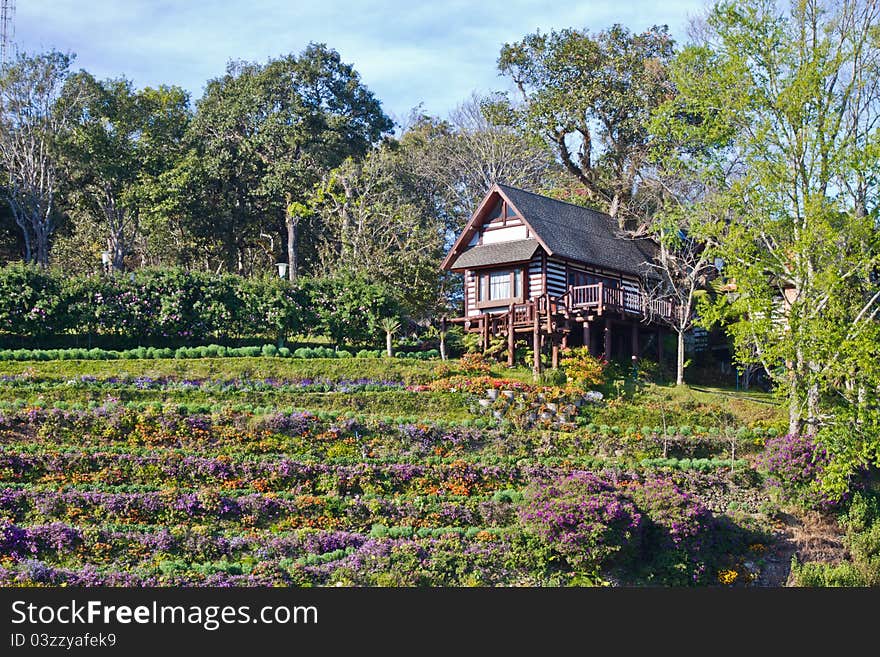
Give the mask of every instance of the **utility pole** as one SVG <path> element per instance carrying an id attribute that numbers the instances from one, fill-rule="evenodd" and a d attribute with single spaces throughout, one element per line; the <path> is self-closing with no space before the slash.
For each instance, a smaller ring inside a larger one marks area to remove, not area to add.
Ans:
<path id="1" fill-rule="evenodd" d="M 0 0 L 0 67 L 5 68 L 11 55 L 12 46 L 14 35 L 14 26 L 15 0 Z"/>

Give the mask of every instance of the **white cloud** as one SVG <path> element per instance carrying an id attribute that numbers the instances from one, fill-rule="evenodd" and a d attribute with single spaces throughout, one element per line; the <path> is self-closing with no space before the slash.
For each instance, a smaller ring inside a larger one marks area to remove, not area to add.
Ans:
<path id="1" fill-rule="evenodd" d="M 617 21 L 639 31 L 653 24 L 669 24 L 674 33 L 683 38 L 687 16 L 699 12 L 705 0 L 678 0 L 674 2 L 572 2 L 550 3 L 535 0 L 439 1 L 428 3 L 387 0 L 369 2 L 257 0 L 235 0 L 174 2 L 162 0 L 46 0 L 17 3 L 16 40 L 20 48 L 31 51 L 53 47 L 78 54 L 77 64 L 100 77 L 128 76 L 138 85 L 177 84 L 199 97 L 207 80 L 222 74 L 229 59 L 264 60 L 271 56 L 300 51 L 309 41 L 325 42 L 352 63 L 389 112 L 401 117 L 422 100 L 427 111 L 443 115 L 476 89 L 484 91 L 508 86 L 497 74 L 496 61 L 501 45 L 534 31 L 576 27 L 597 31 Z"/>

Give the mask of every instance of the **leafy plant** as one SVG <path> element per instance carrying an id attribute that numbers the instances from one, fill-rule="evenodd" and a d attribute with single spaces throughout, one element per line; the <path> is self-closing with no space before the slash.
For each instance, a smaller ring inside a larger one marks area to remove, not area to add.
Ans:
<path id="1" fill-rule="evenodd" d="M 560 366 L 570 382 L 583 388 L 599 385 L 603 382 L 603 375 L 607 364 L 604 360 L 597 358 L 590 354 L 589 349 L 585 347 L 570 348 L 563 351 Z"/>

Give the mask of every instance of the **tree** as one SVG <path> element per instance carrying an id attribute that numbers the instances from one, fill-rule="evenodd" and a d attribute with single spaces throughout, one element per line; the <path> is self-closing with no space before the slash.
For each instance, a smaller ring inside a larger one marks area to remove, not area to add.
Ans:
<path id="1" fill-rule="evenodd" d="M 254 142 L 260 123 L 259 90 L 256 82 L 261 66 L 231 61 L 224 76 L 208 82 L 203 95 L 196 105 L 196 110 L 187 138 L 196 152 L 196 158 L 187 162 L 183 177 L 197 176 L 201 181 L 200 215 L 206 219 L 195 231 L 198 236 L 215 244 L 211 250 L 217 261 L 214 266 L 246 274 L 253 270 L 251 259 L 257 247 L 265 214 L 256 191 L 259 187 L 264 170 L 261 160 L 254 156 Z"/>
<path id="2" fill-rule="evenodd" d="M 685 353 L 685 334 L 692 329 L 695 323 L 695 307 L 699 295 L 704 292 L 714 267 L 705 243 L 698 238 L 700 225 L 691 216 L 684 218 L 673 213 L 669 213 L 652 223 L 651 232 L 658 245 L 657 257 L 655 261 L 647 263 L 654 275 L 648 277 L 649 282 L 652 278 L 656 283 L 646 288 L 646 319 L 667 324 L 675 331 L 677 338 L 676 385 L 684 385 Z"/>
<path id="3" fill-rule="evenodd" d="M 56 51 L 35 55 L 19 54 L 14 62 L 7 66 L 0 77 L 0 156 L 6 177 L 6 199 L 12 211 L 15 223 L 22 232 L 26 262 L 34 262 L 44 267 L 48 265 L 50 238 L 55 228 L 55 215 L 59 182 L 57 142 L 68 128 L 77 110 L 79 99 L 74 96 L 63 98 L 62 94 L 73 57 Z"/>
<path id="4" fill-rule="evenodd" d="M 166 87 L 136 91 L 130 82 L 124 78 L 99 82 L 83 71 L 67 82 L 84 100 L 79 114 L 63 144 L 74 210 L 82 221 L 97 221 L 102 224 L 113 270 L 123 270 L 123 259 L 131 248 L 137 232 L 141 214 L 149 199 L 148 187 L 175 164 L 183 149 L 183 139 L 189 118 L 188 94 L 180 88 Z"/>
<path id="5" fill-rule="evenodd" d="M 841 0 L 831 3 L 802 0 L 784 12 L 768 0 L 717 3 L 708 16 L 703 41 L 683 50 L 672 73 L 679 94 L 658 111 L 658 123 L 666 125 L 669 142 L 679 144 L 686 164 L 717 185 L 707 235 L 714 254 L 723 260 L 726 292 L 700 310 L 708 321 L 727 320 L 739 359 L 757 358 L 788 397 L 790 431 L 838 436 L 836 448 L 843 472 L 870 459 L 880 460 L 876 437 L 869 434 L 878 410 L 872 398 L 879 379 L 876 352 L 880 298 L 877 189 L 880 100 L 880 43 L 877 38 L 880 6 L 871 0 Z"/>
<path id="6" fill-rule="evenodd" d="M 352 66 L 341 61 L 339 54 L 323 44 L 310 44 L 299 56 L 289 55 L 264 64 L 232 63 L 224 77 L 209 82 L 194 120 L 194 134 L 213 182 L 216 201 L 227 220 L 227 236 L 237 252 L 238 268 L 243 269 L 241 240 L 285 232 L 289 277 L 294 281 L 300 271 L 300 227 L 306 195 L 326 172 L 342 163 L 348 156 L 363 157 L 373 143 L 394 126 L 370 91 L 363 84 Z M 265 225 L 265 217 L 270 217 L 270 225 Z"/>
<path id="7" fill-rule="evenodd" d="M 401 164 L 399 151 L 392 144 L 372 150 L 362 162 L 351 158 L 331 172 L 310 196 L 309 209 L 299 208 L 298 213 L 311 213 L 317 241 L 318 274 L 325 276 L 334 276 L 345 272 L 366 277 L 396 289 L 411 316 L 419 320 L 433 318 L 441 299 L 441 272 L 439 266 L 443 253 L 444 226 L 429 206 L 410 193 Z"/>
<path id="8" fill-rule="evenodd" d="M 400 322 L 395 318 L 383 318 L 381 322 L 382 328 L 386 335 L 386 355 L 390 358 L 394 356 L 392 339 L 394 334 L 398 332 L 400 328 Z"/>
<path id="9" fill-rule="evenodd" d="M 673 42 L 665 26 L 655 26 L 640 34 L 634 34 L 622 26 L 615 26 L 591 36 L 584 30 L 568 29 L 548 34 L 537 32 L 516 43 L 503 45 L 498 62 L 499 70 L 515 83 L 524 105 L 513 109 L 529 132 L 546 140 L 554 149 L 568 173 L 580 182 L 592 204 L 618 218 L 620 223 L 636 215 L 635 197 L 648 163 L 650 137 L 647 128 L 653 110 L 673 95 L 674 89 L 667 76 L 667 67 L 673 56 Z"/>
<path id="10" fill-rule="evenodd" d="M 416 112 L 400 140 L 400 155 L 403 166 L 410 175 L 413 195 L 428 199 L 433 203 L 436 213 L 443 218 L 450 234 L 456 235 L 493 183 L 499 182 L 531 190 L 542 189 L 549 185 L 557 169 L 552 152 L 543 141 L 524 134 L 506 102 L 500 97 L 474 95 L 456 107 L 445 121 Z"/>

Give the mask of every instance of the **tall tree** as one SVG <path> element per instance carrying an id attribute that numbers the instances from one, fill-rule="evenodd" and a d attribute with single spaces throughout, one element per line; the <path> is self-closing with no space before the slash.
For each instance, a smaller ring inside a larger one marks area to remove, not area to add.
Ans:
<path id="1" fill-rule="evenodd" d="M 429 320 L 434 317 L 441 300 L 439 263 L 444 251 L 444 226 L 430 205 L 412 194 L 408 186 L 399 148 L 391 144 L 373 150 L 362 162 L 351 158 L 330 173 L 312 194 L 309 210 L 317 221 L 313 224 L 321 237 L 317 255 L 322 268 L 315 273 L 332 276 L 344 272 L 362 275 L 396 289 L 410 314 L 415 320 Z"/>
<path id="2" fill-rule="evenodd" d="M 710 251 L 700 237 L 701 221 L 692 215 L 683 216 L 675 211 L 669 211 L 654 218 L 649 230 L 658 247 L 656 260 L 647 263 L 652 273 L 648 278 L 649 284 L 646 289 L 646 319 L 665 324 L 674 330 L 677 336 L 676 385 L 684 385 L 685 357 L 685 335 L 695 326 L 697 301 L 704 292 L 714 269 Z"/>
<path id="3" fill-rule="evenodd" d="M 219 205 L 223 208 L 222 216 L 228 219 L 227 232 L 235 243 L 241 236 L 282 232 L 286 234 L 290 279 L 295 279 L 301 267 L 299 260 L 301 249 L 299 230 L 302 214 L 296 210 L 322 175 L 351 156 L 362 157 L 377 140 L 394 126 L 372 94 L 361 82 L 359 76 L 352 66 L 343 62 L 337 52 L 322 44 L 310 44 L 302 53 L 271 60 L 266 65 L 233 63 L 224 77 L 210 82 L 199 104 L 193 129 L 209 174 L 214 180 Z M 238 268 L 242 269 L 241 244 L 235 244 L 238 254 Z M 265 225 L 265 216 L 271 217 L 271 225 Z"/>
<path id="4" fill-rule="evenodd" d="M 679 96 L 660 110 L 657 123 L 666 125 L 671 143 L 683 144 L 684 162 L 717 183 L 712 222 L 707 233 L 716 254 L 723 259 L 728 291 L 703 310 L 708 319 L 728 318 L 740 359 L 758 358 L 788 396 L 790 430 L 843 436 L 835 449 L 855 459 L 880 458 L 876 437 L 871 437 L 865 417 L 876 415 L 878 317 L 880 300 L 877 188 L 880 103 L 880 6 L 875 0 L 797 1 L 785 11 L 769 0 L 716 3 L 708 17 L 703 41 L 688 48 L 679 57 L 674 76 Z"/>
<path id="5" fill-rule="evenodd" d="M 101 224 L 113 269 L 119 271 L 123 269 L 123 259 L 130 250 L 136 236 L 143 207 L 148 201 L 148 187 L 175 164 L 183 149 L 183 139 L 189 118 L 189 94 L 177 87 L 135 90 L 129 80 L 121 79 L 100 82 L 82 71 L 67 82 L 84 100 L 81 111 L 64 141 L 66 168 L 75 213 L 83 221 L 95 221 Z"/>
<path id="6" fill-rule="evenodd" d="M 552 146 L 565 168 L 586 190 L 590 203 L 616 216 L 621 224 L 637 214 L 634 201 L 644 174 L 649 167 L 649 135 L 647 127 L 652 111 L 675 92 L 667 74 L 667 67 L 673 56 L 673 42 L 665 26 L 655 26 L 638 35 L 619 25 L 615 25 L 593 36 L 584 30 L 568 29 L 547 34 L 536 32 L 515 43 L 503 45 L 498 62 L 499 70 L 514 82 L 522 98 L 521 120 L 531 133 L 540 136 Z"/>
<path id="7" fill-rule="evenodd" d="M 59 181 L 57 144 L 59 137 L 68 129 L 79 103 L 76 97 L 63 98 L 62 94 L 69 72 L 72 56 L 55 51 L 35 55 L 21 54 L 0 74 L 0 156 L 6 177 L 6 196 L 16 224 L 22 232 L 26 262 L 35 262 L 44 267 L 48 265 L 50 238 L 55 228 L 55 215 Z"/>
<path id="8" fill-rule="evenodd" d="M 524 134 L 509 106 L 502 97 L 473 95 L 451 112 L 446 121 L 415 112 L 400 141 L 400 156 L 413 181 L 413 193 L 424 198 L 432 198 L 437 214 L 443 217 L 451 234 L 457 234 L 478 203 L 492 184 L 499 182 L 532 190 L 542 189 L 549 185 L 557 169 L 552 152 L 542 140 Z"/>

